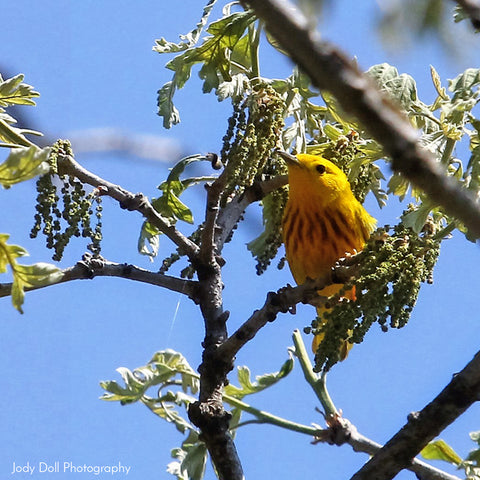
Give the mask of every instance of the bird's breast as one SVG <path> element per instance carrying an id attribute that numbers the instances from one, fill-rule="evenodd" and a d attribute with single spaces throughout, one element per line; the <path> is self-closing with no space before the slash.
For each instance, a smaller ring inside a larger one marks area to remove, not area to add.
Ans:
<path id="1" fill-rule="evenodd" d="M 309 206 L 299 205 L 289 201 L 286 206 L 283 222 L 283 235 L 286 251 L 286 256 L 293 276 L 298 284 L 304 283 L 307 277 L 316 278 L 327 273 L 339 258 L 362 248 L 364 242 L 357 238 L 351 220 L 348 215 L 337 210 L 326 208 L 322 209 Z"/>

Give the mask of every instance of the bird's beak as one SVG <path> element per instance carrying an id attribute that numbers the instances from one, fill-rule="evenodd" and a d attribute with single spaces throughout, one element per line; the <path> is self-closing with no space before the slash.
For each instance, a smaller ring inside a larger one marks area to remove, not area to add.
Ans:
<path id="1" fill-rule="evenodd" d="M 297 167 L 301 166 L 301 164 L 297 158 L 293 155 L 284 151 L 278 150 L 276 152 L 281 158 L 285 160 L 288 166 L 297 166 Z"/>

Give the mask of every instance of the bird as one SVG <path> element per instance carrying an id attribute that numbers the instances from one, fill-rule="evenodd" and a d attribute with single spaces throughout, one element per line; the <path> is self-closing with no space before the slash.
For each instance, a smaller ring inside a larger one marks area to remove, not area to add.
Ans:
<path id="1" fill-rule="evenodd" d="M 345 173 L 333 163 L 320 155 L 302 154 L 292 155 L 286 152 L 278 151 L 279 156 L 284 159 L 288 167 L 289 196 L 285 206 L 282 224 L 282 232 L 288 265 L 297 285 L 303 284 L 308 278 L 315 279 L 328 274 L 337 261 L 341 258 L 361 251 L 375 227 L 376 221 L 355 197 Z M 342 284 L 332 284 L 319 291 L 320 295 L 328 297 L 337 293 L 343 288 Z M 353 344 L 346 338 L 339 347 L 339 359 L 344 360 Z M 324 333 L 315 335 L 311 349 L 316 353 L 323 340 Z M 323 327 L 326 323 L 324 316 L 327 307 L 317 307 L 317 314 Z M 346 299 L 355 300 L 355 287 L 343 294 Z"/>

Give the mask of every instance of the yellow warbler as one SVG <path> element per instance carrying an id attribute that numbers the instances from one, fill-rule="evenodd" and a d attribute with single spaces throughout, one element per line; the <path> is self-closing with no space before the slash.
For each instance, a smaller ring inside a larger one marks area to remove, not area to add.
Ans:
<path id="1" fill-rule="evenodd" d="M 376 220 L 370 216 L 354 195 L 344 172 L 331 162 L 318 155 L 299 154 L 296 157 L 284 152 L 278 152 L 288 163 L 289 195 L 283 218 L 283 235 L 289 267 L 297 284 L 302 284 L 309 278 L 314 279 L 327 274 L 340 257 L 361 251 L 375 226 Z M 318 291 L 321 295 L 330 296 L 339 292 L 343 285 L 335 284 Z M 344 359 L 352 345 L 346 339 L 341 346 L 340 359 Z M 315 353 L 324 336 L 320 334 L 315 337 L 312 347 Z M 355 300 L 355 289 L 345 292 L 345 297 Z M 325 307 L 316 309 L 321 321 Z"/>

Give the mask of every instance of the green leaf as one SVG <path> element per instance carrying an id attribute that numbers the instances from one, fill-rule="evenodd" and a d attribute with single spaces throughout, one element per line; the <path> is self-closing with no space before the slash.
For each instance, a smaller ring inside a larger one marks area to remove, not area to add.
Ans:
<path id="1" fill-rule="evenodd" d="M 189 364 L 184 356 L 178 352 L 168 349 L 167 350 L 156 352 L 148 364 L 154 366 L 157 378 L 159 378 L 159 383 L 165 382 L 174 376 L 180 374 L 181 378 L 183 391 L 190 391 L 195 395 L 199 389 L 199 377 Z"/>
<path id="2" fill-rule="evenodd" d="M 151 262 L 158 254 L 160 243 L 159 237 L 161 232 L 150 224 L 148 221 L 144 221 L 141 229 L 138 241 L 137 247 L 140 254 L 150 257 Z"/>
<path id="3" fill-rule="evenodd" d="M 470 451 L 465 460 L 475 462 L 476 466 L 480 466 L 480 449 L 477 449 Z"/>
<path id="4" fill-rule="evenodd" d="M 376 82 L 382 90 L 388 93 L 399 102 L 402 107 L 407 111 L 409 111 L 413 103 L 418 100 L 416 85 L 415 80 L 409 74 L 399 74 L 396 68 L 386 63 L 373 66 L 367 72 Z"/>
<path id="5" fill-rule="evenodd" d="M 173 125 L 180 123 L 180 117 L 178 109 L 174 106 L 173 101 L 173 97 L 176 90 L 176 85 L 174 81 L 170 81 L 165 84 L 158 92 L 157 102 L 158 110 L 158 115 L 163 117 L 163 124 L 164 128 L 169 129 Z"/>
<path id="6" fill-rule="evenodd" d="M 174 380 L 175 377 L 180 376 L 180 381 L 183 391 L 190 391 L 194 394 L 197 393 L 199 386 L 198 374 L 192 369 L 184 357 L 179 353 L 172 350 L 165 350 L 156 353 L 147 365 L 136 369 L 132 371 L 124 367 L 117 368 L 126 386 L 122 388 L 116 381 L 105 381 L 100 383 L 103 389 L 107 391 L 101 398 L 108 401 L 120 401 L 125 404 L 135 402 L 142 399 L 147 402 L 149 397 L 144 397 L 145 393 L 150 387 L 165 384 Z"/>
<path id="7" fill-rule="evenodd" d="M 179 114 L 173 103 L 173 96 L 176 90 L 182 88 L 190 77 L 192 67 L 197 64 L 202 64 L 198 75 L 204 80 L 203 87 L 203 92 L 207 93 L 218 87 L 221 81 L 231 81 L 232 75 L 238 71 L 238 67 L 232 67 L 232 55 L 237 61 L 246 58 L 246 42 L 240 42 L 250 24 L 256 20 L 253 12 L 246 12 L 236 12 L 228 15 L 215 22 L 211 23 L 207 30 L 209 34 L 200 45 L 193 44 L 180 54 L 167 63 L 167 67 L 175 72 L 172 81 L 164 85 L 158 92 L 158 114 L 164 118 L 164 126 L 168 128 L 179 121 Z M 162 43 L 161 48 L 175 48 L 170 44 Z"/>
<path id="8" fill-rule="evenodd" d="M 432 81 L 439 97 L 443 100 L 447 101 L 451 99 L 450 98 L 447 93 L 446 89 L 441 85 L 441 81 L 440 76 L 436 70 L 432 65 L 430 65 L 430 69 L 431 73 Z"/>
<path id="9" fill-rule="evenodd" d="M 459 23 L 461 21 L 466 19 L 469 20 L 470 18 L 468 14 L 465 11 L 460 5 L 456 5 L 454 8 L 454 14 L 453 16 L 455 23 Z"/>
<path id="10" fill-rule="evenodd" d="M 256 381 L 252 382 L 249 368 L 245 366 L 237 368 L 238 382 L 239 380 L 240 388 L 230 384 L 225 387 L 225 393 L 230 396 L 240 399 L 247 395 L 257 393 L 275 384 L 290 373 L 293 368 L 294 363 L 293 356 L 290 355 L 289 359 L 284 363 L 278 372 L 266 374 L 260 376 L 256 376 Z"/>
<path id="11" fill-rule="evenodd" d="M 46 263 L 41 262 L 31 265 L 16 265 L 16 274 L 22 277 L 24 284 L 29 287 L 39 287 L 48 285 L 53 283 L 57 283 L 63 276 L 62 271 L 54 265 Z"/>
<path id="12" fill-rule="evenodd" d="M 15 120 L 11 117 L 2 113 L 0 116 L 0 147 L 14 148 L 19 147 L 34 147 L 35 145 L 29 140 L 25 136 L 25 134 L 42 135 L 40 132 L 13 127 L 8 123 L 15 123 Z"/>
<path id="13" fill-rule="evenodd" d="M 393 174 L 390 179 L 388 183 L 388 193 L 392 193 L 400 198 L 402 202 L 408 192 L 410 184 L 404 177 L 398 174 Z"/>
<path id="14" fill-rule="evenodd" d="M 192 431 L 183 443 L 181 448 L 176 448 L 172 450 L 171 455 L 176 461 L 170 463 L 167 467 L 167 472 L 175 476 L 179 480 L 200 480 L 204 478 L 208 453 L 204 442 L 200 441 L 197 433 Z"/>
<path id="15" fill-rule="evenodd" d="M 211 24 L 206 31 L 212 35 L 205 39 L 202 45 L 191 48 L 175 58 L 167 64 L 167 68 L 174 70 L 179 78 L 176 82 L 178 88 L 182 88 L 189 77 L 191 68 L 196 64 L 201 63 L 203 64 L 199 74 L 200 78 L 205 80 L 203 89 L 204 93 L 218 87 L 220 77 L 225 81 L 231 80 L 230 69 L 230 55 L 236 45 L 244 34 L 249 24 L 255 20 L 253 12 L 236 12 Z"/>
<path id="16" fill-rule="evenodd" d="M 474 95 L 473 88 L 480 85 L 480 69 L 473 68 L 469 68 L 452 80 L 449 80 L 449 90 L 454 93 L 453 100 L 462 99 L 470 99 Z"/>
<path id="17" fill-rule="evenodd" d="M 152 206 L 165 217 L 171 219 L 173 224 L 177 220 L 181 220 L 191 224 L 193 223 L 193 216 L 191 210 L 179 199 L 178 195 L 182 193 L 185 189 L 180 181 L 163 182 L 159 188 L 163 191 L 163 195 L 160 197 L 152 201 Z"/>
<path id="18" fill-rule="evenodd" d="M 230 81 L 222 82 L 219 86 L 216 91 L 217 97 L 219 101 L 223 101 L 227 98 L 236 98 L 242 96 L 246 90 L 250 86 L 250 82 L 247 76 L 243 74 L 235 74 Z"/>
<path id="19" fill-rule="evenodd" d="M 431 460 L 442 460 L 447 462 L 459 466 L 462 462 L 462 458 L 443 440 L 440 439 L 435 441 L 431 442 L 421 451 L 421 455 L 426 459 Z"/>
<path id="20" fill-rule="evenodd" d="M 176 405 L 182 405 L 186 411 L 189 404 L 195 401 L 194 397 L 185 395 L 181 392 L 167 392 L 167 394 L 155 399 L 148 397 L 144 395 L 141 400 L 150 410 L 153 413 L 164 420 L 175 425 L 176 429 L 181 433 L 185 433 L 187 431 L 192 431 L 194 427 L 176 410 Z"/>
<path id="21" fill-rule="evenodd" d="M 179 35 L 183 42 L 176 43 L 170 42 L 163 38 L 155 41 L 156 45 L 152 49 L 159 53 L 175 53 L 186 50 L 196 44 L 199 40 L 201 33 L 207 22 L 212 9 L 217 0 L 210 0 L 206 6 L 204 7 L 202 16 L 195 29 L 184 35 Z"/>
<path id="22" fill-rule="evenodd" d="M 9 265 L 13 276 L 11 296 L 13 306 L 21 313 L 23 313 L 22 307 L 24 302 L 25 292 L 25 288 L 39 287 L 46 286 L 53 283 L 56 283 L 62 278 L 63 274 L 56 266 L 44 263 L 39 263 L 31 265 L 22 265 L 17 263 L 16 259 L 28 255 L 28 253 L 22 246 L 6 244 L 9 238 L 9 234 L 0 234 L 0 273 L 5 273 Z"/>
<path id="23" fill-rule="evenodd" d="M 116 381 L 105 381 L 100 383 L 101 387 L 107 392 L 100 398 L 107 401 L 119 401 L 123 406 L 139 401 L 146 406 L 149 410 L 160 418 L 174 424 L 179 432 L 193 431 L 194 428 L 183 413 L 188 409 L 188 405 L 195 401 L 194 395 L 199 391 L 199 376 L 190 366 L 183 355 L 172 350 L 166 350 L 155 353 L 147 365 L 131 370 L 122 366 L 117 369 L 121 376 L 125 386 L 120 386 Z M 152 397 L 146 393 L 152 387 L 156 387 L 157 396 Z M 171 387 L 176 387 L 177 391 L 172 391 Z M 178 406 L 182 408 L 182 413 L 178 410 Z M 168 386 L 169 390 L 165 391 Z"/>
<path id="24" fill-rule="evenodd" d="M 7 158 L 0 166 L 0 183 L 3 187 L 7 188 L 15 184 L 49 172 L 49 166 L 47 162 L 50 152 L 50 148 L 48 147 L 41 149 L 35 146 L 29 147 L 18 147 L 13 149 Z"/>
<path id="25" fill-rule="evenodd" d="M 189 187 L 197 184 L 214 180 L 218 177 L 211 176 L 191 177 L 186 179 L 180 180 L 180 176 L 188 165 L 194 162 L 208 160 L 204 155 L 195 154 L 184 158 L 175 165 L 171 170 L 166 181 L 161 183 L 157 188 L 162 192 L 162 196 L 151 201 L 152 206 L 159 212 L 170 225 L 174 225 L 178 219 L 192 225 L 194 220 L 191 210 L 180 200 L 179 196 Z M 160 231 L 147 222 L 144 222 L 141 229 L 137 247 L 140 254 L 149 256 L 152 261 L 157 256 L 159 247 L 159 239 Z"/>
<path id="26" fill-rule="evenodd" d="M 407 227 L 412 228 L 415 233 L 420 233 L 424 227 L 427 221 L 429 215 L 433 208 L 433 206 L 430 202 L 426 201 L 422 203 L 416 209 L 407 213 L 402 216 L 402 223 Z"/>
<path id="27" fill-rule="evenodd" d="M 10 105 L 35 105 L 35 102 L 31 99 L 39 96 L 39 93 L 33 90 L 33 87 L 27 84 L 23 83 L 24 76 L 23 74 L 19 74 L 5 81 L 0 74 L 0 107 L 6 107 Z"/>

